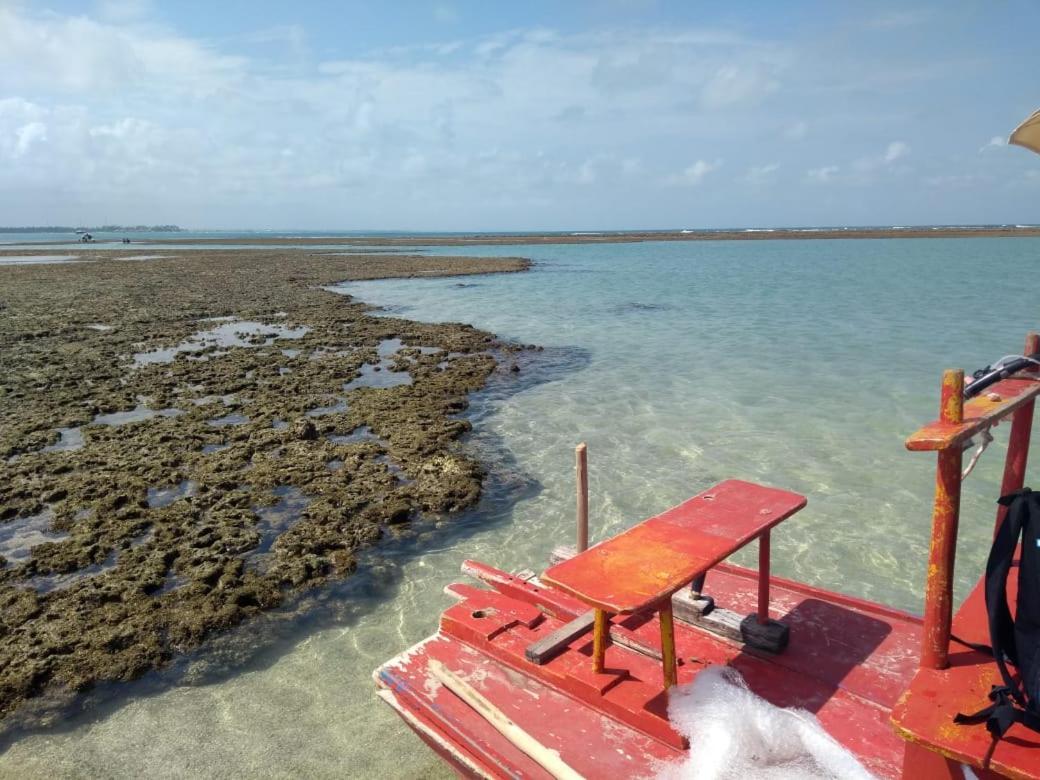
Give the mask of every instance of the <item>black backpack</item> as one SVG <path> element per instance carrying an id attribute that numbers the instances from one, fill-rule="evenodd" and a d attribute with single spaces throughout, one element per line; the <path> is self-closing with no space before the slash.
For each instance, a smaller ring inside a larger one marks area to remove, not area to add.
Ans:
<path id="1" fill-rule="evenodd" d="M 1040 493 L 1025 488 L 1000 498 L 998 502 L 1008 509 L 994 540 L 986 567 L 985 593 L 992 652 L 1005 685 L 994 686 L 989 696 L 992 705 L 971 715 L 957 714 L 955 723 L 972 724 L 984 723 L 994 739 L 982 766 L 987 766 L 996 744 L 1014 723 L 1021 723 L 1032 730 L 1040 731 Z M 1006 588 L 1008 576 L 1020 537 L 1022 545 L 1018 576 L 1017 611 L 1013 621 L 1007 602 Z M 1018 670 L 1018 680 L 1009 672 L 1008 662 Z M 981 650 L 991 649 L 969 645 Z"/>

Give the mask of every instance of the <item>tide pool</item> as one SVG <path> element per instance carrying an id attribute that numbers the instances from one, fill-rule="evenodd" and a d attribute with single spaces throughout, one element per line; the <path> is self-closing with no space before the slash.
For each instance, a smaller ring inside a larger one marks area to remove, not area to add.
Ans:
<path id="1" fill-rule="evenodd" d="M 904 450 L 905 435 L 937 415 L 940 372 L 947 367 L 973 369 L 1021 348 L 1024 334 L 1040 325 L 1031 280 L 1040 259 L 1040 239 L 1015 239 L 909 239 L 712 242 L 439 248 L 435 254 L 526 256 L 537 262 L 529 273 L 457 278 L 380 281 L 344 285 L 339 290 L 410 319 L 464 321 L 517 341 L 545 346 L 547 352 L 521 363 L 517 388 L 502 379 L 473 403 L 471 446 L 488 461 L 493 473 L 482 506 L 460 518 L 422 527 L 416 537 L 372 551 L 358 576 L 328 591 L 320 619 L 297 621 L 266 651 L 214 674 L 145 681 L 58 729 L 22 737 L 0 757 L 0 775 L 25 777 L 118 776 L 350 776 L 425 777 L 447 773 L 434 756 L 374 698 L 370 672 L 380 663 L 433 631 L 462 560 L 473 557 L 508 569 L 544 567 L 550 548 L 573 539 L 573 445 L 589 444 L 591 535 L 600 540 L 727 477 L 753 480 L 805 493 L 810 505 L 773 533 L 774 573 L 919 612 L 928 542 L 934 457 Z M 979 576 L 988 548 L 1008 426 L 1003 426 L 965 486 L 957 571 L 958 599 Z M 269 631 L 264 620 L 242 633 Z"/>

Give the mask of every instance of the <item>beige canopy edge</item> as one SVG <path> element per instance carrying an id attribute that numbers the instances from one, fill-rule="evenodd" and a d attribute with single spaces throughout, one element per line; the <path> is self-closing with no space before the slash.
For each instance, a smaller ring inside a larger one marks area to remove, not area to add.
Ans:
<path id="1" fill-rule="evenodd" d="M 1038 110 L 1019 125 L 1011 134 L 1007 143 L 1018 145 L 1031 150 L 1040 154 L 1040 110 Z"/>

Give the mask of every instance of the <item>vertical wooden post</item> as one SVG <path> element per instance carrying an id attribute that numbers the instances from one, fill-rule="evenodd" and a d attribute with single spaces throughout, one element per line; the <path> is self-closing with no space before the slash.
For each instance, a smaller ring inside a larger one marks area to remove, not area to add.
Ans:
<path id="1" fill-rule="evenodd" d="M 953 578 L 959 517 L 961 485 L 962 451 L 959 445 L 939 451 L 936 478 L 936 487 L 932 519 L 932 531 L 926 587 L 921 660 L 921 667 L 936 669 L 948 667 L 948 654 L 952 615 Z M 946 370 L 943 375 L 940 409 L 940 421 L 957 425 L 963 421 L 963 384 L 964 372 L 960 370 Z"/>
<path id="2" fill-rule="evenodd" d="M 1024 483 L 1035 404 L 1032 400 L 1013 413 L 1000 495 L 1006 495 L 1022 488 Z M 1031 331 L 1026 338 L 1023 355 L 1030 356 L 1040 351 L 1040 334 Z M 1007 506 L 998 506 L 994 534 L 996 534 L 1007 512 Z"/>
<path id="3" fill-rule="evenodd" d="M 677 674 L 674 635 L 674 625 L 671 599 L 670 597 L 660 604 L 659 613 L 664 687 L 667 689 L 677 684 Z"/>
<path id="4" fill-rule="evenodd" d="M 588 547 L 588 481 L 587 458 L 587 447 L 586 443 L 580 443 L 575 449 L 576 461 L 577 505 L 577 540 L 576 548 L 578 553 L 584 552 Z"/>
<path id="5" fill-rule="evenodd" d="M 770 531 L 766 530 L 759 538 L 759 563 L 757 620 L 759 624 L 766 624 L 769 620 L 770 568 Z"/>
<path id="6" fill-rule="evenodd" d="M 608 636 L 609 626 L 608 614 L 603 610 L 596 608 L 594 612 L 593 660 L 593 672 L 600 673 L 604 672 L 605 653 Z"/>

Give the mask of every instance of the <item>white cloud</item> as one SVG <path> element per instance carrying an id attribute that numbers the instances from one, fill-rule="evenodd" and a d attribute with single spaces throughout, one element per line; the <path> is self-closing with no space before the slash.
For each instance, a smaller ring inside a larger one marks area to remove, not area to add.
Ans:
<path id="1" fill-rule="evenodd" d="M 788 126 L 784 133 L 785 137 L 791 140 L 800 140 L 806 136 L 808 129 L 808 125 L 805 121 L 799 120 Z"/>
<path id="2" fill-rule="evenodd" d="M 753 63 L 747 66 L 725 65 L 717 69 L 702 89 L 702 101 L 707 108 L 719 108 L 741 103 L 755 102 L 779 87 L 779 82 L 774 76 L 776 69 L 768 64 Z"/>
<path id="3" fill-rule="evenodd" d="M 98 22 L 86 17 L 31 16 L 19 14 L 14 7 L 0 6 L 0 89 L 9 93 L 35 89 L 50 93 L 111 93 L 136 88 L 152 91 L 201 96 L 230 91 L 241 81 L 246 63 L 245 59 L 218 54 L 197 42 L 167 34 L 158 33 L 142 34 L 129 27 Z"/>
<path id="4" fill-rule="evenodd" d="M 984 153 L 999 148 L 1007 146 L 1006 139 L 1002 136 L 993 136 L 979 149 L 979 153 Z"/>
<path id="5" fill-rule="evenodd" d="M 927 22 L 933 15 L 931 9 L 915 9 L 911 10 L 893 11 L 883 13 L 866 21 L 865 27 L 884 30 L 916 26 Z"/>
<path id="6" fill-rule="evenodd" d="M 818 47 L 803 38 L 756 38 L 721 29 L 603 22 L 579 32 L 521 28 L 480 35 L 468 9 L 450 28 L 435 23 L 466 7 L 454 0 L 433 0 L 425 6 L 428 35 L 409 45 L 357 52 L 348 39 L 332 44 L 303 23 L 227 32 L 220 37 L 194 37 L 152 20 L 149 0 L 98 0 L 73 14 L 42 10 L 45 6 L 0 0 L 0 190 L 7 221 L 181 221 L 189 224 L 463 228 L 568 222 L 581 212 L 597 223 L 671 222 L 680 211 L 674 186 L 720 185 L 698 215 L 728 223 L 746 210 L 733 183 L 798 178 L 829 184 L 876 186 L 878 197 L 914 164 L 923 174 L 944 172 L 936 145 L 915 145 L 922 132 L 911 91 L 950 77 L 949 62 L 931 57 L 876 63 L 849 47 Z M 788 197 L 761 206 L 790 219 L 810 206 Z M 973 149 L 990 129 L 979 118 L 956 142 Z"/>
<path id="7" fill-rule="evenodd" d="M 892 141 L 887 147 L 883 158 L 885 163 L 892 163 L 905 156 L 910 153 L 910 148 L 905 142 L 899 141 Z"/>
<path id="8" fill-rule="evenodd" d="M 727 111 L 740 109 L 774 89 L 789 57 L 784 48 L 715 30 L 639 29 L 564 34 L 546 29 L 516 30 L 469 41 L 415 46 L 284 70 L 226 52 L 214 45 L 141 23 L 149 4 L 127 0 L 106 5 L 103 19 L 34 12 L 0 3 L 0 94 L 29 96 L 0 113 L 0 190 L 53 187 L 93 203 L 131 204 L 137 210 L 149 204 L 227 202 L 227 195 L 287 202 L 295 189 L 326 191 L 322 207 L 360 197 L 366 202 L 392 202 L 403 184 L 438 197 L 448 185 L 470 202 L 509 194 L 546 198 L 554 187 L 643 181 L 697 184 L 722 162 L 699 159 L 675 176 L 666 175 L 698 125 L 722 136 Z M 305 30 L 291 26 L 241 34 L 232 40 L 268 54 L 306 53 Z M 239 205 L 236 213 L 252 213 L 248 205 Z"/>
<path id="9" fill-rule="evenodd" d="M 860 158 L 852 162 L 850 167 L 857 174 L 852 178 L 859 184 L 870 182 L 883 170 L 897 171 L 901 168 L 894 164 L 910 154 L 910 148 L 908 144 L 902 141 L 892 141 L 886 147 L 884 153 Z"/>
<path id="10" fill-rule="evenodd" d="M 753 183 L 760 183 L 768 179 L 781 167 L 778 161 L 760 166 L 754 166 L 749 169 L 744 177 L 746 181 Z"/>
<path id="11" fill-rule="evenodd" d="M 948 174 L 944 175 L 934 176 L 925 178 L 925 183 L 929 186 L 945 190 L 958 189 L 971 189 L 976 188 L 987 181 L 987 178 L 976 174 Z"/>
<path id="12" fill-rule="evenodd" d="M 807 173 L 808 178 L 819 183 L 827 183 L 831 182 L 839 171 L 839 166 L 832 165 L 808 170 Z"/>
<path id="13" fill-rule="evenodd" d="M 667 181 L 672 184 L 688 186 L 696 186 L 710 173 L 721 167 L 722 163 L 722 159 L 717 159 L 713 161 L 708 161 L 699 159 L 678 173 L 668 177 Z"/>
<path id="14" fill-rule="evenodd" d="M 46 140 L 46 127 L 43 123 L 34 121 L 21 126 L 16 132 L 16 141 L 14 149 L 13 156 L 20 157 L 26 154 L 35 142 Z"/>

